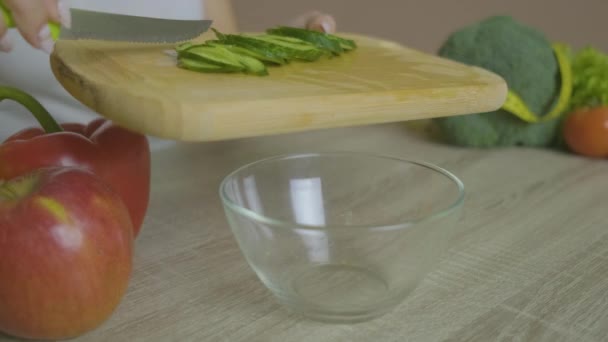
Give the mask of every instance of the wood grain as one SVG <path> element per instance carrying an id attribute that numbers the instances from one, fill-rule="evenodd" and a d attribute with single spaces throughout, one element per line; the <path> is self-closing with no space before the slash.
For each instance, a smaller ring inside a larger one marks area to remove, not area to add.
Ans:
<path id="1" fill-rule="evenodd" d="M 297 132 L 317 129 L 364 125 L 490 111 L 499 108 L 505 100 L 507 88 L 503 79 L 492 73 L 429 55 L 389 41 L 358 35 L 342 34 L 356 40 L 360 46 L 358 50 L 333 59 L 326 59 L 313 63 L 292 63 L 287 66 L 270 68 L 270 76 L 261 77 L 238 74 L 202 74 L 177 68 L 175 60 L 163 51 L 173 48 L 169 45 L 134 45 L 123 43 L 88 41 L 59 41 L 51 58 L 51 66 L 57 79 L 71 95 L 100 114 L 136 131 L 163 138 L 185 141 L 209 141 Z M 199 39 L 215 38 L 208 32 Z"/>
<path id="2" fill-rule="evenodd" d="M 395 123 L 375 126 L 201 144 L 179 145 L 154 153 L 153 190 L 150 211 L 136 250 L 135 270 L 129 291 L 116 313 L 99 329 L 77 340 L 82 341 L 312 341 L 548 341 L 605 341 L 608 334 L 608 219 L 606 211 L 608 200 L 608 163 L 543 150 L 523 149 L 474 150 L 451 147 L 429 141 L 423 136 Z M 228 172 L 246 163 L 276 154 L 335 150 L 354 150 L 383 153 L 433 162 L 453 172 L 463 180 L 468 192 L 464 220 L 441 264 L 431 272 L 411 296 L 393 312 L 377 320 L 355 325 L 328 325 L 311 322 L 285 311 L 262 286 L 241 255 L 224 218 L 217 191 L 219 183 Z"/>

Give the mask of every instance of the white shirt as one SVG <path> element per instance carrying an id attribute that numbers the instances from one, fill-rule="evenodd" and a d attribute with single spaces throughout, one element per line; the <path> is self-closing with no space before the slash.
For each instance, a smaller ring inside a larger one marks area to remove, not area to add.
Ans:
<path id="1" fill-rule="evenodd" d="M 85 123 L 100 116 L 76 100 L 57 82 L 50 68 L 48 54 L 35 49 L 28 45 L 15 29 L 8 32 L 13 40 L 15 46 L 9 54 L 0 52 L 0 84 L 15 87 L 27 92 L 40 101 L 59 123 L 68 122 L 76 122 Z M 75 8 L 133 15 L 177 19 L 201 19 L 203 15 L 203 0 L 71 0 L 71 7 Z M 19 105 L 11 101 L 1 101 L 0 106 L 0 142 L 22 128 L 39 125 L 32 115 Z M 167 144 L 157 139 L 151 139 L 153 149 Z"/>

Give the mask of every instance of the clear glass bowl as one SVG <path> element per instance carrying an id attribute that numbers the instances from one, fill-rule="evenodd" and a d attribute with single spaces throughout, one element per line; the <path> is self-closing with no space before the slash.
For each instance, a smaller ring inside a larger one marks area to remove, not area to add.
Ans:
<path id="1" fill-rule="evenodd" d="M 448 171 L 430 164 L 368 154 L 339 152 L 280 156 L 262 160 L 245 166 L 228 175 L 221 185 L 220 194 L 230 227 L 246 260 L 266 287 L 288 308 L 312 319 L 330 323 L 353 323 L 373 319 L 390 311 L 412 292 L 438 261 L 445 249 L 459 218 L 464 199 L 463 183 Z"/>

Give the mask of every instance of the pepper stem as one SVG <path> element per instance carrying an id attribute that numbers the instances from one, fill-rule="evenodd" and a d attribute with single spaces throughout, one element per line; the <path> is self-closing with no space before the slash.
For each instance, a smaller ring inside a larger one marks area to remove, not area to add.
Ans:
<path id="1" fill-rule="evenodd" d="M 48 111 L 32 96 L 16 88 L 4 86 L 0 86 L 0 102 L 4 100 L 12 100 L 22 105 L 30 111 L 34 117 L 35 117 L 46 133 L 54 133 L 63 131 L 62 127 L 58 124 Z"/>

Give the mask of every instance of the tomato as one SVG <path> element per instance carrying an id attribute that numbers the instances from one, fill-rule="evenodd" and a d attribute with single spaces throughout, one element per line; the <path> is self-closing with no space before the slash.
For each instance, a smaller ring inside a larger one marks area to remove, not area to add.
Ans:
<path id="1" fill-rule="evenodd" d="M 608 158 L 608 106 L 580 109 L 567 116 L 564 126 L 563 132 L 565 141 L 571 150 L 578 154 L 590 157 L 599 158 Z"/>

